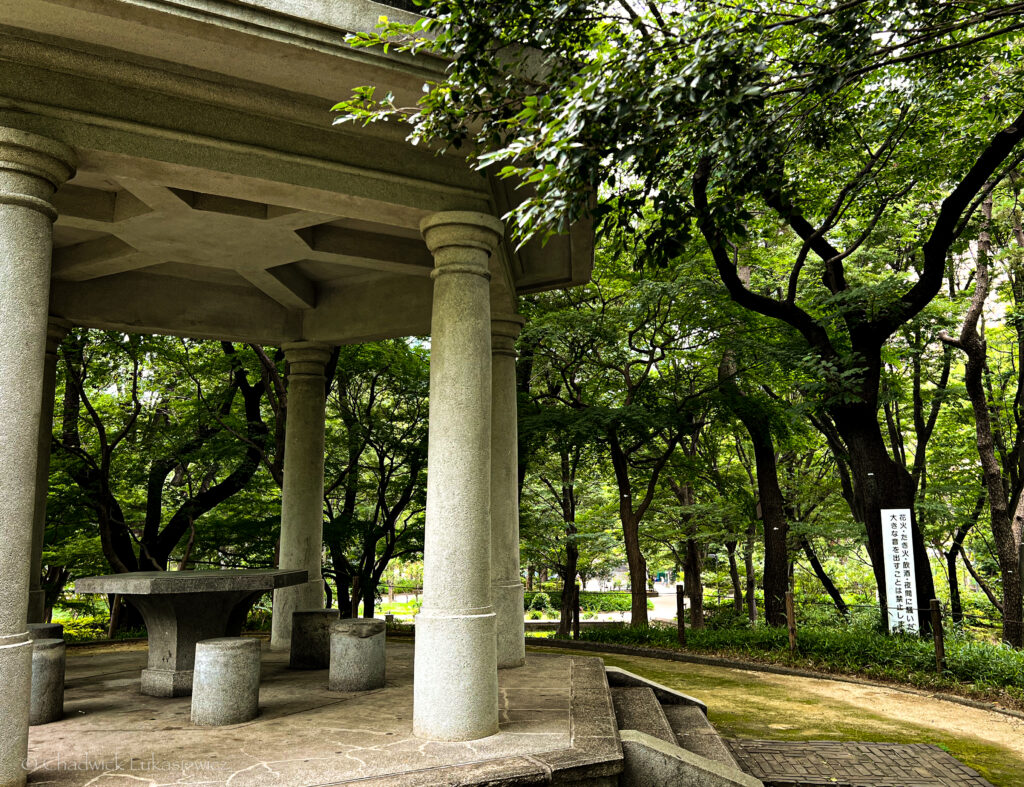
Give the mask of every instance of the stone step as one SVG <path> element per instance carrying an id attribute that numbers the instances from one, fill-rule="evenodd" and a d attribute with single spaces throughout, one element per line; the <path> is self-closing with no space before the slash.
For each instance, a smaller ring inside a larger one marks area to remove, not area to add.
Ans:
<path id="1" fill-rule="evenodd" d="M 621 686 L 638 687 L 647 687 L 652 689 L 659 702 L 664 706 L 676 704 L 698 706 L 706 716 L 707 710 L 706 705 L 698 699 L 682 693 L 649 679 L 623 669 L 606 665 L 605 669 L 608 682 L 611 687 Z"/>
<path id="2" fill-rule="evenodd" d="M 632 730 L 644 733 L 674 746 L 678 744 L 662 706 L 651 688 L 615 686 L 611 688 L 612 701 L 619 730 Z"/>
<path id="3" fill-rule="evenodd" d="M 639 731 L 623 730 L 620 735 L 624 759 L 624 767 L 618 781 L 619 787 L 679 787 L 686 785 L 697 787 L 766 787 L 762 781 L 736 768 L 708 759 Z"/>
<path id="4" fill-rule="evenodd" d="M 737 761 L 700 708 L 686 705 L 664 705 L 663 712 L 680 747 L 697 755 L 733 768 L 739 768 Z"/>

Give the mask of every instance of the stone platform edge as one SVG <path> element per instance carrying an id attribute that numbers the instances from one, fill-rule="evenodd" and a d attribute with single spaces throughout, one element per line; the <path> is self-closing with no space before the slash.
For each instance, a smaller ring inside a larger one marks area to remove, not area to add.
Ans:
<path id="1" fill-rule="evenodd" d="M 369 777 L 325 784 L 320 787 L 333 787 L 337 785 L 362 785 L 366 787 L 423 787 L 441 785 L 504 787 L 524 785 L 614 785 L 624 766 L 623 752 L 617 729 L 610 691 L 602 659 L 595 657 L 570 657 L 570 747 L 536 754 L 510 756 L 453 766 L 430 768 L 390 775 Z"/>

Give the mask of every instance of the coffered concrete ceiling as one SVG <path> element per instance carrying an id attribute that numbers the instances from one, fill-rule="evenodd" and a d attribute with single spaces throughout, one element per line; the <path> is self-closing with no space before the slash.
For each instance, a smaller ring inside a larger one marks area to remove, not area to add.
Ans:
<path id="1" fill-rule="evenodd" d="M 52 312 L 84 326 L 272 343 L 302 339 L 341 343 L 430 332 L 432 260 L 418 232 L 420 219 L 436 211 L 467 210 L 502 216 L 522 197 L 514 185 L 474 171 L 460 155 L 442 155 L 407 144 L 401 125 L 331 126 L 330 106 L 360 84 L 376 84 L 414 102 L 425 79 L 443 78 L 443 62 L 351 48 L 343 42 L 347 31 L 372 28 L 380 15 L 399 16 L 402 12 L 364 0 L 0 0 L 0 123 L 65 141 L 80 153 L 78 173 L 57 192 Z M 499 311 L 514 310 L 516 294 L 581 283 L 589 278 L 593 252 L 592 230 L 583 224 L 566 236 L 516 249 L 506 241 L 492 258 L 492 300 Z"/>

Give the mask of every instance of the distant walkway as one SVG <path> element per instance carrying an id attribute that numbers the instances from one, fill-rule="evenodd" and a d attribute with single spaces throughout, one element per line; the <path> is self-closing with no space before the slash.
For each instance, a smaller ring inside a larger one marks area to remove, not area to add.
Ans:
<path id="1" fill-rule="evenodd" d="M 926 744 L 859 743 L 824 741 L 802 742 L 737 739 L 726 741 L 743 770 L 762 780 L 767 787 L 809 787 L 821 785 L 836 787 L 993 787 L 990 783 L 937 746 Z"/>

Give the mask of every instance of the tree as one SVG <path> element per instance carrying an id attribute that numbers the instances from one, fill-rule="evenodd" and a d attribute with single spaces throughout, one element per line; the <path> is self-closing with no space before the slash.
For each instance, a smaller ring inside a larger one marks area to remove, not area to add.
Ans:
<path id="1" fill-rule="evenodd" d="M 531 346 L 532 389 L 540 405 L 567 410 L 574 415 L 561 418 L 559 429 L 569 429 L 568 446 L 599 441 L 609 459 L 618 494 L 618 507 L 632 590 L 631 623 L 636 626 L 647 626 L 647 568 L 640 542 L 641 525 L 654 500 L 662 473 L 683 436 L 692 428 L 691 410 L 705 393 L 706 375 L 695 354 L 711 339 L 689 329 L 703 318 L 704 302 L 690 296 L 682 276 L 643 279 L 618 262 L 606 258 L 602 272 L 592 285 L 546 297 L 546 310 L 535 309 L 524 331 L 523 340 Z"/>
<path id="2" fill-rule="evenodd" d="M 528 478 L 521 504 L 523 551 L 533 565 L 550 567 L 563 580 L 558 636 L 568 637 L 575 610 L 573 588 L 577 575 L 583 584 L 590 578 L 605 574 L 611 566 L 619 564 L 622 559 L 621 541 L 614 536 L 618 524 L 614 505 L 601 481 L 606 472 L 593 445 L 572 445 L 572 429 L 548 434 L 550 448 L 537 452 L 533 471 Z M 526 419 L 527 429 L 537 428 L 539 420 L 552 427 L 556 422 L 543 416 L 551 414 L 542 412 Z"/>
<path id="3" fill-rule="evenodd" d="M 440 0 L 423 23 L 357 36 L 353 43 L 427 47 L 451 61 L 444 81 L 428 85 L 418 107 L 399 107 L 365 89 L 338 105 L 342 122 L 401 117 L 411 122 L 413 138 L 444 146 L 470 143 L 479 166 L 528 182 L 533 192 L 510 215 L 522 237 L 562 230 L 575 219 L 591 215 L 625 244 L 636 242 L 647 261 L 666 262 L 680 252 L 695 229 L 705 240 L 723 285 L 738 305 L 797 330 L 806 345 L 799 363 L 821 382 L 816 399 L 835 446 L 849 463 L 853 513 L 864 525 L 881 603 L 886 606 L 880 508 L 914 508 L 914 476 L 889 455 L 878 419 L 883 347 L 896 331 L 924 309 L 941 287 L 950 251 L 981 198 L 1021 159 L 1024 117 L 1018 102 L 1022 70 L 1004 64 L 1020 61 L 1021 3 L 921 3 L 904 0 L 877 0 L 811 7 L 795 2 L 749 2 L 720 8 L 651 2 L 640 12 L 632 4 L 557 0 L 489 4 L 486 12 L 465 0 Z M 773 246 L 780 239 L 797 243 L 783 261 L 761 253 L 749 261 L 757 273 L 749 287 L 740 278 L 733 250 Z M 918 599 L 935 594 L 922 533 L 912 516 Z M 900 216 L 909 229 L 901 239 L 877 237 L 877 223 Z M 889 241 L 897 264 L 883 267 L 865 251 Z"/>
<path id="4" fill-rule="evenodd" d="M 63 406 L 59 411 L 60 433 L 55 439 L 58 465 L 77 483 L 83 501 L 95 514 L 104 555 L 114 571 L 166 570 L 173 553 L 186 541 L 180 560 L 186 566 L 196 544 L 199 519 L 244 489 L 258 471 L 261 452 L 269 433 L 262 414 L 263 383 L 252 384 L 235 348 L 229 344 L 198 343 L 164 337 L 139 337 L 110 333 L 75 331 L 63 343 Z M 247 442 L 236 440 L 225 424 L 230 421 Z M 180 386 L 183 379 L 195 381 L 198 388 Z M 203 393 L 201 379 L 215 390 Z"/>
<path id="5" fill-rule="evenodd" d="M 990 194 L 983 203 L 984 219 L 978 241 L 975 289 L 959 335 L 956 339 L 943 332 L 942 339 L 967 355 L 964 376 L 965 386 L 974 414 L 977 447 L 1001 576 L 1002 604 L 996 604 L 1003 616 L 1003 636 L 1005 641 L 1017 648 L 1024 646 L 1024 609 L 1022 605 L 1022 580 L 1020 574 L 1020 560 L 1024 514 L 1024 498 L 1019 470 L 1022 452 L 1019 408 L 1014 406 L 1014 418 L 1017 428 L 1017 444 L 1013 446 L 1011 456 L 1007 456 L 1005 436 L 999 423 L 993 423 L 990 391 L 986 390 L 985 377 L 989 373 L 987 361 L 987 343 L 979 329 L 979 322 L 991 289 L 992 269 L 992 242 L 990 232 L 993 202 Z M 956 534 L 956 547 L 951 552 L 954 562 L 957 548 L 961 548 L 966 529 L 961 527 Z M 1004 462 L 999 461 L 997 443 L 1001 444 Z M 1019 222 L 1016 231 L 1018 241 L 1022 241 Z M 1018 371 L 1018 393 L 1022 383 Z"/>
<path id="6" fill-rule="evenodd" d="M 355 614 L 361 601 L 364 617 L 373 617 L 378 585 L 391 559 L 409 557 L 422 551 L 423 515 L 425 504 L 429 366 L 424 348 L 413 342 L 394 340 L 340 348 L 334 390 L 328 401 L 328 448 L 325 473 L 325 540 L 338 593 L 338 605 L 344 615 Z"/>

